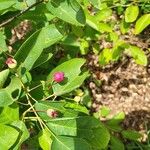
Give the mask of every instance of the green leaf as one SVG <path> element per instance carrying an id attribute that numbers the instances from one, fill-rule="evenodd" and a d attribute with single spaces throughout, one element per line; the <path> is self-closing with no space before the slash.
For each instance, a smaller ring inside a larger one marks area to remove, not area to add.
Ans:
<path id="1" fill-rule="evenodd" d="M 8 124 L 16 120 L 19 120 L 19 109 L 18 105 L 14 104 L 13 104 L 9 106 L 7 106 L 0 108 L 0 113 L 1 111 L 0 116 L 0 123 L 3 124 Z"/>
<path id="2" fill-rule="evenodd" d="M 119 113 L 115 115 L 112 119 L 107 122 L 107 124 L 111 124 L 111 125 L 115 124 L 119 124 L 124 120 L 125 116 L 124 112 L 119 112 Z"/>
<path id="3" fill-rule="evenodd" d="M 52 141 L 50 132 L 46 129 L 43 129 L 40 133 L 38 137 L 39 144 L 42 149 L 45 150 L 51 150 L 51 147 Z"/>
<path id="4" fill-rule="evenodd" d="M 33 68 L 36 68 L 40 66 L 46 62 L 50 59 L 52 58 L 53 54 L 51 53 L 46 54 L 48 53 L 46 53 L 45 53 L 41 54 L 41 55 L 36 61 L 34 64 Z"/>
<path id="5" fill-rule="evenodd" d="M 118 42 L 117 41 L 119 37 L 118 34 L 114 32 L 110 32 L 109 35 L 109 39 L 114 42 Z"/>
<path id="6" fill-rule="evenodd" d="M 19 132 L 14 128 L 13 127 L 1 124 L 0 125 L 0 130 L 1 128 L 0 133 L 0 146 L 1 150 L 7 150 L 11 148 L 16 141 L 19 135 Z"/>
<path id="7" fill-rule="evenodd" d="M 0 107 L 7 106 L 11 104 L 18 99 L 21 91 L 21 82 L 19 78 L 15 77 L 14 76 L 11 80 L 11 82 L 6 88 L 2 89 L 0 89 L 0 96 L 1 98 L 0 103 Z"/>
<path id="8" fill-rule="evenodd" d="M 69 137 L 61 136 L 57 136 L 54 140 L 52 144 L 52 150 L 59 150 L 57 149 L 66 150 L 91 150 L 91 148 L 90 144 L 86 141 L 80 138 Z"/>
<path id="9" fill-rule="evenodd" d="M 144 52 L 143 50 L 138 47 L 134 46 L 130 46 L 130 49 L 129 49 L 131 53 L 131 56 L 134 58 L 136 63 L 141 65 L 146 66 L 148 62 L 147 61 L 147 57 Z"/>
<path id="10" fill-rule="evenodd" d="M 101 0 L 88 0 L 95 8 L 100 9 L 101 7 L 101 3 L 102 5 Z"/>
<path id="11" fill-rule="evenodd" d="M 17 52 L 15 56 L 15 58 L 19 64 L 23 63 L 23 65 L 27 70 L 31 70 L 35 63 L 38 58 L 39 58 L 42 53 L 44 48 L 46 48 L 57 42 L 63 37 L 62 35 L 57 29 L 54 25 L 49 25 L 37 31 L 32 35 L 25 41 Z"/>
<path id="12" fill-rule="evenodd" d="M 18 150 L 23 142 L 27 139 L 28 139 L 30 135 L 28 130 L 25 125 L 24 122 L 20 121 L 15 121 L 11 123 L 11 127 L 12 126 L 16 129 L 17 129 L 18 132 L 19 130 L 19 135 L 17 139 L 17 142 L 15 143 L 18 143 L 13 146 L 13 150 Z"/>
<path id="13" fill-rule="evenodd" d="M 111 119 L 106 122 L 106 126 L 110 129 L 114 131 L 118 131 L 117 132 L 122 130 L 122 128 L 120 124 L 123 120 L 124 120 L 125 116 L 124 112 L 121 112 L 117 114 Z"/>
<path id="14" fill-rule="evenodd" d="M 115 46 L 113 47 L 112 54 L 112 59 L 115 61 L 117 61 L 121 56 L 124 50 L 129 47 L 129 45 L 123 41 L 117 41 Z"/>
<path id="15" fill-rule="evenodd" d="M 142 32 L 146 27 L 150 25 L 150 14 L 145 14 L 139 18 L 136 22 L 135 29 L 135 34 L 138 34 Z"/>
<path id="16" fill-rule="evenodd" d="M 122 19 L 120 25 L 120 29 L 123 35 L 124 34 L 128 32 L 130 28 L 130 24 L 124 21 L 126 20 Z"/>
<path id="17" fill-rule="evenodd" d="M 6 81 L 9 74 L 9 69 L 7 69 L 0 72 L 0 88 L 2 88 L 5 82 Z"/>
<path id="18" fill-rule="evenodd" d="M 53 109 L 57 111 L 59 113 L 58 117 L 75 117 L 81 115 L 87 115 L 88 113 L 86 108 L 82 106 L 79 106 L 83 108 L 81 109 L 80 107 L 80 110 L 78 104 L 74 103 L 72 103 L 72 106 L 70 102 L 60 101 L 58 102 L 40 102 L 39 104 L 39 102 L 35 104 L 35 107 L 38 113 L 43 120 L 50 120 L 52 119 L 48 116 L 47 115 L 46 111 L 49 109 Z M 42 110 L 42 112 L 39 111 L 39 113 L 38 110 Z"/>
<path id="19" fill-rule="evenodd" d="M 106 147 L 109 141 L 110 137 L 109 133 L 108 131 L 100 121 L 92 117 L 88 116 L 82 116 L 75 118 L 70 118 L 72 117 L 66 118 L 54 119 L 48 122 L 47 121 L 47 125 L 52 132 L 59 136 L 59 135 L 68 136 L 78 137 L 86 140 L 93 148 L 93 149 L 97 149 L 97 148 L 101 149 Z"/>
<path id="20" fill-rule="evenodd" d="M 111 50 L 107 48 L 108 49 L 102 49 L 104 50 L 100 53 L 99 57 L 99 61 L 100 65 L 105 65 L 109 63 L 110 61 L 111 59 L 112 61 L 112 51 Z"/>
<path id="21" fill-rule="evenodd" d="M 80 42 L 80 51 L 81 55 L 84 55 L 88 53 L 89 49 L 89 42 L 83 39 L 81 39 Z"/>
<path id="22" fill-rule="evenodd" d="M 15 0 L 0 0 L 0 11 L 4 10 L 14 5 L 17 1 Z"/>
<path id="23" fill-rule="evenodd" d="M 102 32 L 112 32 L 112 30 L 111 26 L 107 23 L 101 23 L 103 22 L 99 23 L 99 31 Z"/>
<path id="24" fill-rule="evenodd" d="M 51 84 L 52 84 L 53 91 L 55 95 L 59 96 L 60 95 L 64 95 L 62 94 L 68 93 L 75 89 L 79 87 L 87 77 L 88 76 L 88 72 L 86 72 L 82 73 L 80 69 L 83 64 L 85 63 L 85 59 L 77 58 L 75 58 L 65 62 L 58 66 L 54 69 L 52 71 L 48 77 L 47 79 L 48 85 Z M 60 72 L 60 71 L 64 72 L 65 76 L 65 80 L 61 83 L 53 83 L 53 76 L 55 72 Z"/>
<path id="25" fill-rule="evenodd" d="M 61 19 L 65 21 L 74 25 L 81 26 L 85 24 L 85 18 L 84 13 L 81 7 L 76 0 L 62 0 L 64 1 L 60 0 L 51 0 L 51 1 L 47 3 L 47 8 L 52 14 Z"/>
<path id="26" fill-rule="evenodd" d="M 100 113 L 102 117 L 106 117 L 110 114 L 110 110 L 111 111 L 108 107 L 104 106 L 100 109 Z"/>
<path id="27" fill-rule="evenodd" d="M 130 5 L 130 6 L 126 8 L 125 13 L 125 21 L 128 22 L 133 22 L 137 19 L 139 12 L 139 7 L 138 6 Z"/>
<path id="28" fill-rule="evenodd" d="M 137 139 L 141 138 L 141 134 L 139 132 L 132 130 L 125 130 L 121 132 L 122 136 L 126 139 L 133 140 L 139 140 Z"/>
<path id="29" fill-rule="evenodd" d="M 114 150 L 125 150 L 125 148 L 123 142 L 121 140 L 114 136 L 111 136 L 110 141 L 111 146 L 110 144 L 110 146 L 111 148 L 109 149 Z"/>
<path id="30" fill-rule="evenodd" d="M 6 37 L 4 36 L 3 32 L 0 31 L 0 54 L 2 54 L 2 52 L 6 52 L 8 49 L 6 45 L 6 41 L 5 40 Z M 1 6 L 1 4 L 0 5 Z M 1 3 L 1 2 L 0 2 Z"/>
<path id="31" fill-rule="evenodd" d="M 95 16 L 98 21 L 104 21 L 105 20 L 112 15 L 112 10 L 107 8 L 102 10 L 101 10 L 95 15 L 97 16 Z"/>
<path id="32" fill-rule="evenodd" d="M 48 22 L 46 21 L 50 21 L 54 18 L 56 17 L 54 16 L 47 10 L 46 5 L 47 4 L 42 3 L 39 5 L 37 5 L 35 9 L 31 11 L 28 11 L 18 18 L 20 20 L 26 20 L 24 19 L 30 20 L 36 24 L 38 26 L 42 26 Z"/>
<path id="33" fill-rule="evenodd" d="M 63 39 L 62 44 L 65 45 L 66 45 L 78 47 L 80 46 L 80 41 L 79 43 L 78 37 L 77 37 L 73 34 L 69 34 Z"/>
<path id="34" fill-rule="evenodd" d="M 99 31 L 99 26 L 98 22 L 95 17 L 92 16 L 88 14 L 88 13 L 85 9 L 86 18 L 86 22 L 89 26 L 98 31 Z"/>

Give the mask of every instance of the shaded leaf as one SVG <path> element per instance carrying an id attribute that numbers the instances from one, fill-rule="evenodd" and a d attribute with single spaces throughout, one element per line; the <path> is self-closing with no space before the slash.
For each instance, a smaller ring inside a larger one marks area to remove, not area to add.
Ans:
<path id="1" fill-rule="evenodd" d="M 114 136 L 111 136 L 110 141 L 111 146 L 110 144 L 110 146 L 111 148 L 109 149 L 114 150 L 125 150 L 125 148 L 123 142 L 118 138 Z"/>
<path id="2" fill-rule="evenodd" d="M 139 140 L 137 139 L 141 138 L 142 135 L 138 132 L 137 131 L 129 130 L 125 130 L 121 132 L 122 136 L 127 139 L 132 140 Z"/>
<path id="3" fill-rule="evenodd" d="M 57 42 L 63 37 L 62 35 L 57 29 L 54 25 L 49 25 L 37 31 L 32 35 L 25 41 L 17 52 L 15 56 L 15 58 L 19 64 L 23 63 L 23 65 L 27 70 L 31 70 L 34 65 L 34 64 L 38 58 L 39 58 L 43 51 L 43 49 L 48 47 Z"/>
<path id="4" fill-rule="evenodd" d="M 60 149 L 65 150 L 91 150 L 91 147 L 88 142 L 80 138 L 69 137 L 61 136 L 57 136 L 54 140 L 52 144 L 52 150 L 56 150 Z"/>
<path id="5" fill-rule="evenodd" d="M 85 24 L 85 18 L 84 13 L 81 7 L 76 0 L 56 0 L 58 1 L 54 0 L 51 0 L 51 1 L 47 3 L 47 8 L 52 14 L 65 21 L 74 25 L 81 26 Z"/>
<path id="6" fill-rule="evenodd" d="M 107 145 L 109 141 L 110 137 L 108 130 L 106 129 L 100 121 L 92 117 L 88 116 L 81 116 L 83 117 L 71 118 L 66 118 L 54 119 L 48 122 L 47 121 L 47 125 L 51 131 L 57 135 L 70 136 L 82 138 L 86 140 L 90 144 L 93 149 L 98 147 L 100 149 L 105 148 Z"/>

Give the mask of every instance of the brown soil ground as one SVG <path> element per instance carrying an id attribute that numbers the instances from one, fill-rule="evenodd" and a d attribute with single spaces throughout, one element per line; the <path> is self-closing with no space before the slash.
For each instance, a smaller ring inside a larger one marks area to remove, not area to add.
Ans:
<path id="1" fill-rule="evenodd" d="M 145 130 L 145 124 L 150 127 L 150 64 L 146 67 L 141 66 L 134 63 L 133 59 L 129 58 L 128 56 L 124 56 L 124 58 L 120 61 L 116 63 L 109 65 L 108 65 L 103 68 L 98 65 L 98 58 L 99 57 L 94 54 L 89 54 L 88 57 L 88 66 L 90 69 L 92 76 L 90 81 L 89 82 L 89 88 L 90 88 L 93 99 L 93 106 L 92 104 L 94 111 L 100 110 L 99 109 L 103 106 L 108 106 L 111 110 L 111 115 L 110 117 L 114 115 L 119 112 L 123 111 L 126 115 L 126 118 L 123 124 L 125 128 L 129 128 L 134 129 L 141 131 Z M 95 82 L 93 82 L 97 80 L 101 80 L 101 81 L 100 85 Z M 150 58 L 148 53 L 148 59 L 150 62 Z"/>

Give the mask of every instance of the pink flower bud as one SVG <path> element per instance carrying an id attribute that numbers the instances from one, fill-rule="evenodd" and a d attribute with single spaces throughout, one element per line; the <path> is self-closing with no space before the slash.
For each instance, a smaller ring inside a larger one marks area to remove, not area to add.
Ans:
<path id="1" fill-rule="evenodd" d="M 47 111 L 47 115 L 52 118 L 56 118 L 58 116 L 58 112 L 56 110 L 52 109 L 48 109 Z"/>
<path id="2" fill-rule="evenodd" d="M 64 79 L 64 73 L 62 72 L 56 72 L 54 75 L 54 81 L 58 83 L 63 81 Z"/>
<path id="3" fill-rule="evenodd" d="M 7 59 L 5 63 L 7 64 L 9 68 L 15 68 L 17 65 L 17 61 L 14 59 L 10 57 L 8 58 Z"/>

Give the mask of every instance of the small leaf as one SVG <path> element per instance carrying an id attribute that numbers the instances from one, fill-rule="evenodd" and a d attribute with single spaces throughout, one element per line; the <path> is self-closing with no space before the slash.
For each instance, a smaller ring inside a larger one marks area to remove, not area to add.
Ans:
<path id="1" fill-rule="evenodd" d="M 112 59 L 115 61 L 117 61 L 121 56 L 124 50 L 129 47 L 129 45 L 123 41 L 117 41 L 115 46 L 113 47 L 112 54 Z"/>
<path id="2" fill-rule="evenodd" d="M 130 6 L 126 8 L 125 13 L 125 21 L 128 22 L 133 22 L 137 19 L 139 12 L 139 7 L 138 6 L 130 5 Z"/>
<path id="3" fill-rule="evenodd" d="M 64 1 L 60 0 L 51 0 L 51 1 L 47 3 L 47 8 L 52 14 L 65 21 L 74 25 L 79 26 L 83 26 L 85 23 L 85 16 L 83 11 L 81 7 L 76 0 L 62 0 Z"/>
<path id="4" fill-rule="evenodd" d="M 110 111 L 110 109 L 108 107 L 104 106 L 100 109 L 100 113 L 102 117 L 107 117 L 109 115 Z"/>
<path id="5" fill-rule="evenodd" d="M 100 53 L 99 57 L 99 61 L 100 65 L 105 65 L 109 63 L 110 61 L 111 59 L 112 61 L 112 53 L 111 49 L 105 48 L 107 49 L 102 49 L 104 50 Z"/>
<path id="6" fill-rule="evenodd" d="M 82 39 L 80 43 L 80 51 L 81 55 L 84 55 L 88 53 L 89 47 L 89 42 L 83 39 Z"/>
<path id="7" fill-rule="evenodd" d="M 122 136 L 127 139 L 132 140 L 139 140 L 137 139 L 141 138 L 141 134 L 138 132 L 131 130 L 125 130 L 121 132 Z"/>
<path id="8" fill-rule="evenodd" d="M 131 55 L 135 60 L 136 63 L 141 65 L 146 66 L 147 64 L 147 57 L 142 49 L 139 48 L 135 46 L 130 46 L 130 49 Z"/>
<path id="9" fill-rule="evenodd" d="M 142 32 L 146 27 L 150 25 L 150 14 L 145 14 L 139 18 L 136 22 L 135 29 L 135 34 L 138 34 Z"/>

